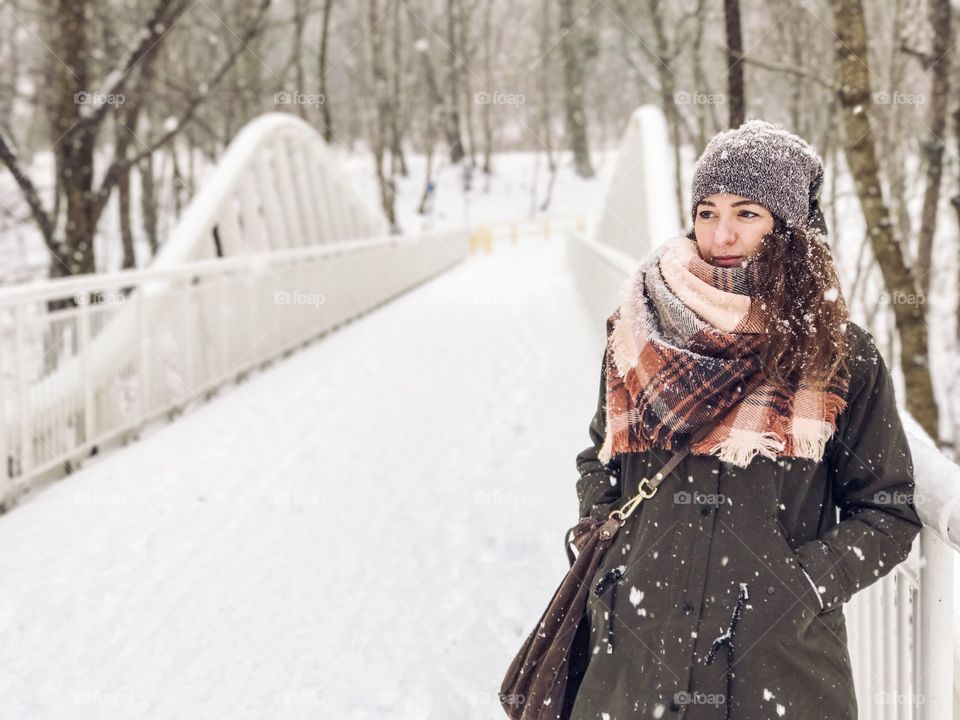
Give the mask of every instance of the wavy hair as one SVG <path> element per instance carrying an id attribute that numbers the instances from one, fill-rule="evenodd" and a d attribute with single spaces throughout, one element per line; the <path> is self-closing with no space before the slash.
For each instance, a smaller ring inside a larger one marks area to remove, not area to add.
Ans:
<path id="1" fill-rule="evenodd" d="M 846 330 L 849 314 L 829 247 L 812 230 L 799 227 L 789 228 L 774 214 L 774 227 L 762 240 L 759 251 L 750 261 L 756 265 L 751 276 L 751 296 L 767 317 L 765 331 L 768 340 L 761 351 L 761 368 L 770 383 L 794 390 L 801 377 L 818 390 L 827 385 L 836 374 L 847 371 L 848 342 Z M 696 242 L 696 232 L 691 229 L 687 237 Z"/>

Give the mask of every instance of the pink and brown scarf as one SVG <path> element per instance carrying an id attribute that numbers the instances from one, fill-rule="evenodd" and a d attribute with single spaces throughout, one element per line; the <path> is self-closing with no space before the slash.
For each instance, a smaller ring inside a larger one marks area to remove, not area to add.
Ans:
<path id="1" fill-rule="evenodd" d="M 680 236 L 651 251 L 621 295 L 621 304 L 607 320 L 606 380 L 606 435 L 598 458 L 605 463 L 618 453 L 642 452 L 652 448 L 676 449 L 704 424 L 720 418 L 711 432 L 690 449 L 696 455 L 714 454 L 724 461 L 744 467 L 758 454 L 768 458 L 793 457 L 820 460 L 846 402 L 848 379 L 843 369 L 821 390 L 800 380 L 791 391 L 767 382 L 760 371 L 760 350 L 764 341 L 762 315 L 750 298 L 751 276 L 756 266 L 716 268 L 701 258 L 692 239 Z"/>

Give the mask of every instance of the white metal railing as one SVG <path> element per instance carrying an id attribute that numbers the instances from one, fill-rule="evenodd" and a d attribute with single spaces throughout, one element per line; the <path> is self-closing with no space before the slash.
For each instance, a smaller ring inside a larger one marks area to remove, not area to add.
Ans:
<path id="1" fill-rule="evenodd" d="M 0 290 L 0 325 L 4 338 L 0 351 L 0 475 L 3 499 L 9 503 L 37 478 L 81 460 L 90 450 L 212 391 L 217 387 L 371 309 L 466 257 L 469 248 L 466 230 L 412 238 L 386 237 L 215 260 L 194 261 L 176 268 L 136 271 L 74 278 Z M 51 313 L 48 303 L 69 298 L 77 304 Z"/>
<path id="2" fill-rule="evenodd" d="M 960 468 L 942 455 L 921 428 L 908 414 L 901 414 L 915 465 L 915 504 L 924 526 L 907 559 L 874 584 L 856 593 L 843 610 L 848 621 L 848 640 L 861 720 L 944 720 L 953 717 L 954 650 L 953 625 L 953 555 L 960 551 Z M 598 348 L 602 346 L 603 320 L 618 303 L 620 289 L 636 271 L 639 261 L 623 252 L 572 232 L 567 235 L 569 266 L 592 316 L 596 318 Z"/>
<path id="3" fill-rule="evenodd" d="M 321 137 L 309 125 L 291 115 L 269 114 L 250 122 L 236 137 L 147 270 L 78 277 L 0 289 L 0 505 L 8 506 L 39 481 L 71 469 L 95 448 L 127 435 L 151 419 L 178 408 L 234 378 L 372 308 L 464 258 L 470 248 L 468 231 L 438 232 L 411 238 L 390 237 L 384 216 L 366 205 L 343 175 Z"/>

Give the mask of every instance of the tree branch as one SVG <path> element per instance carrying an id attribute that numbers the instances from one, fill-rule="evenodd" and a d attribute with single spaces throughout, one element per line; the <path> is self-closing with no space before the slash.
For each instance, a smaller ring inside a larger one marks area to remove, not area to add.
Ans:
<path id="1" fill-rule="evenodd" d="M 14 177 L 48 246 L 53 243 L 54 225 L 51 217 L 44 208 L 36 188 L 30 178 L 22 170 L 16 154 L 9 145 L 4 133 L 0 130 L 0 158 Z"/>
<path id="2" fill-rule="evenodd" d="M 145 23 L 129 53 L 126 60 L 106 78 L 99 93 L 115 96 L 120 95 L 128 83 L 133 70 L 143 57 L 161 41 L 163 36 L 186 9 L 189 0 L 157 0 L 157 4 Z M 89 106 L 81 106 L 81 117 L 92 126 L 97 126 L 111 107 L 110 103 L 103 102 Z"/>
<path id="3" fill-rule="evenodd" d="M 186 109 L 177 119 L 174 126 L 149 145 L 147 149 L 129 158 L 116 154 L 96 194 L 94 209 L 94 217 L 99 217 L 114 187 L 125 169 L 140 162 L 171 141 L 192 119 L 198 109 L 208 98 L 211 90 L 219 84 L 233 66 L 240 54 L 252 40 L 262 30 L 262 22 L 273 0 L 261 0 L 257 15 L 244 32 L 237 45 L 217 71 L 209 79 L 199 86 L 205 89 L 196 93 L 187 101 Z"/>
<path id="4" fill-rule="evenodd" d="M 782 72 L 795 75 L 809 79 L 817 83 L 834 92 L 839 89 L 837 84 L 828 78 L 823 77 L 819 75 L 814 71 L 806 68 L 766 61 L 744 55 L 741 57 L 742 61 L 771 71 Z"/>

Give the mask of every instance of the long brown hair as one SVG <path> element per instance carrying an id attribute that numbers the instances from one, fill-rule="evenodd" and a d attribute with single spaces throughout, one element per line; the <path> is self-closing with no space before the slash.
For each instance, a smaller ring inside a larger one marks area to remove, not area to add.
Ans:
<path id="1" fill-rule="evenodd" d="M 774 227 L 763 239 L 758 253 L 752 258 L 756 272 L 752 273 L 751 295 L 767 318 L 764 324 L 767 340 L 761 352 L 761 368 L 770 383 L 794 390 L 801 376 L 814 387 L 822 389 L 838 372 L 847 370 L 848 345 L 846 331 L 849 315 L 829 247 L 811 231 L 801 227 L 787 228 L 781 219 L 774 215 Z M 696 241 L 695 231 L 691 230 L 687 236 Z"/>

